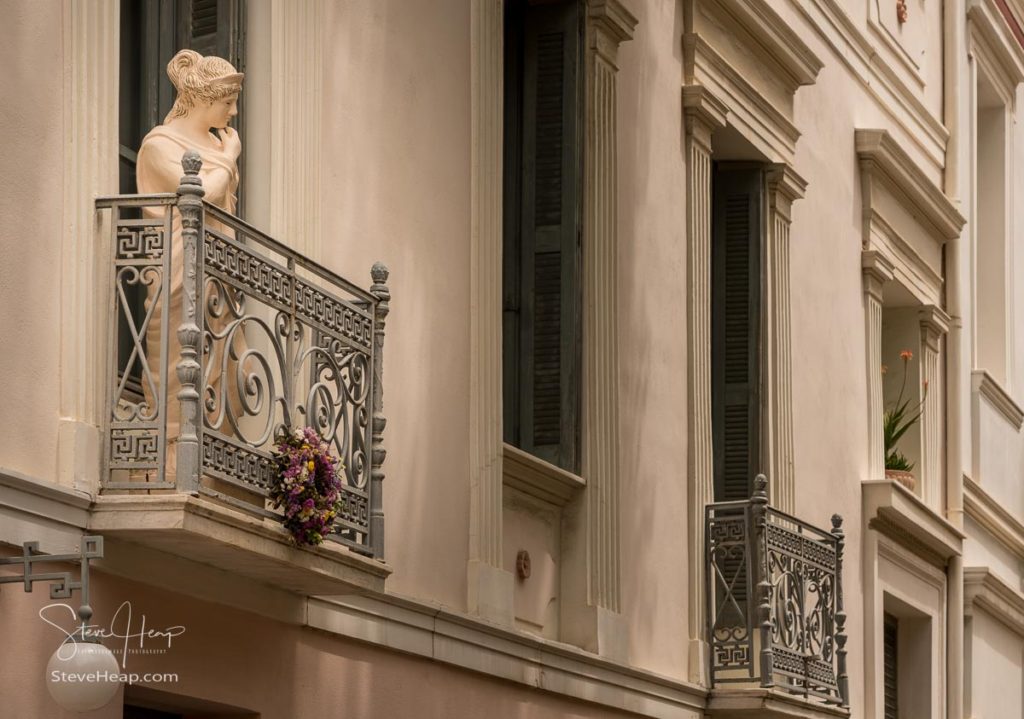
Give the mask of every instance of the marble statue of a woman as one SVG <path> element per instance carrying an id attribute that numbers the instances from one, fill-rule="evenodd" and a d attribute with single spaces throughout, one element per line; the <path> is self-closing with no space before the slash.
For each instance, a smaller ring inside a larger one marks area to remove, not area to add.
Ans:
<path id="1" fill-rule="evenodd" d="M 137 160 L 137 186 L 140 194 L 175 193 L 183 172 L 182 157 L 186 150 L 196 150 L 203 160 L 200 174 L 207 201 L 234 214 L 239 177 L 237 162 L 242 148 L 238 133 L 227 125 L 237 113 L 237 103 L 243 76 L 226 60 L 186 49 L 178 52 L 167 66 L 167 73 L 177 92 L 175 103 L 162 124 L 152 129 L 144 138 Z M 170 278 L 170 297 L 159 302 L 151 319 L 146 337 L 150 367 L 156 370 L 161 348 L 160 325 L 162 312 L 170 311 L 167 380 L 167 434 L 166 471 L 169 480 L 174 474 L 176 441 L 179 433 L 179 404 L 176 398 L 180 385 L 174 369 L 181 351 L 175 330 L 181 318 L 183 269 L 180 219 L 175 212 L 171 240 L 172 262 Z M 143 381 L 149 406 L 155 401 L 147 383 Z M 147 308 L 154 300 L 157 288 L 151 285 Z M 164 211 L 153 208 L 152 215 L 158 215 Z"/>

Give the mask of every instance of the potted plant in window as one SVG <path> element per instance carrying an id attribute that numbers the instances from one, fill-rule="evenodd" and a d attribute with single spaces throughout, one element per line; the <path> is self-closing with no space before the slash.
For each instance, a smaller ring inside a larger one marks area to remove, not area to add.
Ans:
<path id="1" fill-rule="evenodd" d="M 899 393 L 895 403 L 884 411 L 883 429 L 886 478 L 895 480 L 913 492 L 916 486 L 916 480 L 912 472 L 914 466 L 896 446 L 901 437 L 918 422 L 921 416 L 929 387 L 926 379 L 923 384 L 921 401 L 911 408 L 909 398 L 903 399 L 907 378 L 907 366 L 914 354 L 909 350 L 904 350 L 899 353 L 903 366 L 903 377 Z M 886 368 L 883 364 L 882 373 L 886 373 Z"/>

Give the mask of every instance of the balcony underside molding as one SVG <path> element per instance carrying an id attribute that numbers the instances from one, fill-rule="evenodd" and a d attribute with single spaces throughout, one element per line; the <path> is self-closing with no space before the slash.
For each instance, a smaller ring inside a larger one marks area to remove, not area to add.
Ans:
<path id="1" fill-rule="evenodd" d="M 293 546 L 287 533 L 276 521 L 257 518 L 190 495 L 169 494 L 161 496 L 99 496 L 93 505 L 88 529 L 92 532 L 118 538 L 206 564 L 300 594 L 328 596 L 366 591 L 383 592 L 385 578 L 392 572 L 386 564 L 363 557 L 329 541 L 314 549 L 300 549 Z"/>
<path id="2" fill-rule="evenodd" d="M 801 697 L 774 689 L 764 689 L 727 688 L 711 690 L 705 715 L 714 719 L 812 719 L 830 717 L 850 717 L 849 710 L 808 701 Z"/>
<path id="3" fill-rule="evenodd" d="M 862 481 L 862 496 L 864 517 L 869 527 L 884 534 L 922 558 L 939 567 L 944 567 L 951 557 L 962 554 L 962 543 L 965 535 L 923 503 L 917 496 L 891 480 Z"/>

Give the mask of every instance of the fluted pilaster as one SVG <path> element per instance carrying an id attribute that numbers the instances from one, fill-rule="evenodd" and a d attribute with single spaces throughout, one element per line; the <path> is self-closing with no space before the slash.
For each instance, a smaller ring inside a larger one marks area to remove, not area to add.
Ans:
<path id="1" fill-rule="evenodd" d="M 65 75 L 65 135 L 67 139 L 63 191 L 63 234 L 59 288 L 61 304 L 59 474 L 61 483 L 89 491 L 97 490 L 99 477 L 99 427 L 103 420 L 99 393 L 104 385 L 102 367 L 106 346 L 96 338 L 106 336 L 106 302 L 100 299 L 99 287 L 106 287 L 105 266 L 99 259 L 108 257 L 109 232 L 95 225 L 94 196 L 117 194 L 118 128 L 119 4 L 116 0 L 95 0 L 88 2 L 66 0 L 63 4 Z"/>
<path id="2" fill-rule="evenodd" d="M 588 1 L 585 69 L 583 239 L 583 422 L 582 471 L 588 482 L 586 497 L 589 596 L 594 604 L 618 613 L 620 609 L 620 546 L 618 447 L 617 237 L 616 100 L 617 47 L 630 37 L 637 21 L 615 0 Z"/>
<path id="3" fill-rule="evenodd" d="M 882 294 L 884 284 L 893 278 L 893 265 L 876 251 L 865 251 L 862 255 L 862 266 L 864 285 L 867 388 L 868 392 L 868 433 L 869 479 L 882 479 L 885 475 L 885 465 L 883 423 L 884 404 L 882 376 L 882 323 L 883 315 Z"/>
<path id="4" fill-rule="evenodd" d="M 685 123 L 687 279 L 686 290 L 688 357 L 687 363 L 688 433 L 688 500 L 690 509 L 689 526 L 689 575 L 691 588 L 704 587 L 704 508 L 713 498 L 711 396 L 711 321 L 711 139 L 713 131 L 725 125 L 726 108 L 703 87 L 694 85 L 683 87 L 683 107 Z M 706 650 L 703 639 L 705 631 L 704 592 L 695 590 L 690 597 L 688 624 L 691 641 L 690 662 L 691 681 L 703 681 Z"/>
<path id="5" fill-rule="evenodd" d="M 322 0 L 274 0 L 271 11 L 271 110 L 272 134 L 270 182 L 270 233 L 317 262 L 321 259 L 321 142 L 322 52 L 321 31 L 322 23 Z"/>
<path id="6" fill-rule="evenodd" d="M 942 309 L 936 306 L 926 306 L 919 311 L 920 327 L 920 339 L 921 377 L 925 393 L 921 416 L 921 450 L 920 483 L 922 500 L 937 509 L 941 496 L 943 443 L 942 439 L 944 435 L 942 392 L 943 388 L 940 359 L 942 337 L 948 332 L 950 319 Z"/>
<path id="7" fill-rule="evenodd" d="M 768 209 L 768 239 L 766 253 L 765 293 L 766 349 L 764 358 L 767 381 L 765 389 L 767 402 L 767 445 L 773 506 L 790 513 L 795 511 L 795 488 L 792 398 L 790 269 L 789 246 L 792 202 L 804 196 L 806 184 L 788 165 L 778 164 L 769 168 L 767 175 Z"/>
<path id="8" fill-rule="evenodd" d="M 497 622 L 512 623 L 512 573 L 502 570 L 503 495 L 502 436 L 502 300 L 503 54 L 504 29 L 503 0 L 474 0 L 471 6 L 472 95 L 471 196 L 471 317 L 470 408 L 470 525 L 468 587 L 469 610 Z"/>

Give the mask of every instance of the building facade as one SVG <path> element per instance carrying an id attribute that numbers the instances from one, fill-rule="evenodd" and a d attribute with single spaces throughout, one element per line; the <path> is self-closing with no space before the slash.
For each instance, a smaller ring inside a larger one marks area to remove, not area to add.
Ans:
<path id="1" fill-rule="evenodd" d="M 0 555 L 16 559 L 33 540 L 42 554 L 77 553 L 85 535 L 103 537 L 103 556 L 89 561 L 92 617 L 125 670 L 138 676 L 92 717 L 830 717 L 963 719 L 1024 716 L 1024 382 L 1023 277 L 1024 137 L 1016 115 L 1024 73 L 1024 5 L 1018 0 L 463 0 L 343 2 L 324 0 L 0 0 L 3 35 L 0 308 Z M 243 142 L 239 222 L 195 201 L 187 180 L 178 195 L 135 196 L 134 165 L 140 141 L 174 101 L 163 67 L 182 46 L 227 58 L 245 75 L 237 126 Z M 271 429 L 281 423 L 326 427 L 346 465 L 345 510 L 336 534 L 317 549 L 295 548 L 266 503 Z M 73 626 L 78 590 L 65 600 L 15 582 L 0 585 L 0 700 L 13 717 L 71 717 L 47 694 L 47 660 Z M 168 253 L 181 251 L 198 315 L 162 316 L 160 332 L 184 338 L 181 356 L 154 356 L 142 277 L 164 278 Z M 177 438 L 163 429 L 171 402 L 185 419 Z M 221 335 L 223 312 L 237 312 L 238 336 Z M 170 246 L 172 217 L 184 218 L 183 246 Z M 166 213 L 147 223 L 141 205 Z M 9 578 L 26 565 L 0 565 Z"/>

